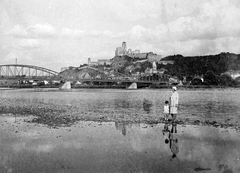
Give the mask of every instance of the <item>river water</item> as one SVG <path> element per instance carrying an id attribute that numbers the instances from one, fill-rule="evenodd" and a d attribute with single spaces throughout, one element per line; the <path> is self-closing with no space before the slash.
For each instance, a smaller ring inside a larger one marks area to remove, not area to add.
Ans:
<path id="1" fill-rule="evenodd" d="M 43 124 L 28 123 L 24 121 L 27 117 L 22 117 L 6 116 L 2 115 L 0 118 L 0 168 L 1 172 L 95 172 L 199 172 L 240 173 L 240 133 L 234 129 L 228 128 L 218 128 L 206 126 L 183 125 L 145 124 L 134 124 L 107 122 L 79 122 L 73 126 L 69 127 L 49 128 Z M 95 112 L 102 114 L 121 114 L 158 116 L 162 116 L 163 102 L 169 98 L 171 91 L 166 89 L 156 90 L 150 90 L 146 89 L 130 91 L 131 90 L 105 89 L 81 89 L 70 92 L 62 92 L 55 90 L 44 90 L 40 91 L 28 90 L 0 90 L 0 98 L 21 99 L 31 102 L 38 103 L 46 103 L 77 106 L 86 111 Z M 238 124 L 240 117 L 240 89 L 205 89 L 203 90 L 179 90 L 180 100 L 180 108 L 178 118 L 185 118 L 206 119 L 222 121 L 227 121 Z M 167 127 L 170 131 L 162 131 Z"/>

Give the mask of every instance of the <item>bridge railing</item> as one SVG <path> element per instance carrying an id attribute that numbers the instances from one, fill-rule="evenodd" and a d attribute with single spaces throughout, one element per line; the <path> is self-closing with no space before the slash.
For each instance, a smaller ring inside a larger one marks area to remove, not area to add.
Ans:
<path id="1" fill-rule="evenodd" d="M 145 82 L 149 83 L 153 82 L 164 83 L 168 83 L 169 81 L 169 76 L 166 75 L 162 76 L 153 76 L 148 75 L 150 76 L 125 76 L 127 77 L 111 76 L 113 77 L 108 76 L 104 78 L 97 78 L 93 77 L 83 78 L 69 79 L 71 78 L 67 79 L 70 80 L 75 81 L 73 80 L 80 81 L 87 81 L 104 82 Z"/>

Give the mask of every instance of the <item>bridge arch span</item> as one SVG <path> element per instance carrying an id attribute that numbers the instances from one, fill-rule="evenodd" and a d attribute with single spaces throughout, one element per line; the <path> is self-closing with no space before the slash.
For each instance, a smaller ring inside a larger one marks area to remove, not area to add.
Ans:
<path id="1" fill-rule="evenodd" d="M 30 78 L 42 78 L 58 76 L 58 72 L 45 68 L 37 66 L 30 65 L 14 64 L 8 64 L 4 65 L 0 65 L 0 76 L 3 78 Z"/>

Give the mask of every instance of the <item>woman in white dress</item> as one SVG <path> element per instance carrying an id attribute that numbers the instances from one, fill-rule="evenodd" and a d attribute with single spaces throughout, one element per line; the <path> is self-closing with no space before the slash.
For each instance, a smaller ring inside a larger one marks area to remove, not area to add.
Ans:
<path id="1" fill-rule="evenodd" d="M 171 96 L 170 99 L 170 113 L 172 117 L 173 120 L 177 119 L 176 118 L 177 113 L 178 109 L 179 95 L 177 92 L 177 90 L 176 86 L 174 86 L 172 87 L 172 91 L 173 91 Z"/>

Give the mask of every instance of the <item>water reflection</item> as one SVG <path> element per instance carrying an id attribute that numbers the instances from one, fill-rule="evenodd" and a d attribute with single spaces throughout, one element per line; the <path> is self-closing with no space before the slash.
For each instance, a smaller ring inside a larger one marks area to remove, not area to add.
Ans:
<path id="1" fill-rule="evenodd" d="M 170 143 L 169 142 L 169 135 L 170 131 L 169 128 L 169 124 L 166 122 L 165 121 L 164 128 L 162 131 L 163 133 L 163 137 L 166 144 Z"/>
<path id="2" fill-rule="evenodd" d="M 170 144 L 170 148 L 172 153 L 172 157 L 173 159 L 177 157 L 177 155 L 179 152 L 179 148 L 177 136 L 175 135 L 177 132 L 177 125 L 178 124 L 174 123 L 172 124 L 172 128 L 169 135 Z"/>
<path id="3" fill-rule="evenodd" d="M 126 136 L 127 132 L 127 127 L 130 128 L 131 128 L 131 124 L 129 124 L 125 122 L 115 122 L 115 126 L 116 130 L 122 131 L 121 132 L 123 136 Z"/>
<path id="4" fill-rule="evenodd" d="M 75 126 L 54 129 L 50 129 L 45 126 L 30 124 L 25 121 L 18 119 L 16 124 L 14 117 L 0 117 L 0 134 L 1 138 L 0 142 L 0 172 L 85 172 L 178 172 L 182 173 L 204 171 L 216 173 L 223 173 L 239 172 L 240 146 L 239 134 L 233 131 L 225 132 L 220 132 L 218 128 L 195 126 L 187 126 L 185 127 L 169 122 L 152 126 L 145 124 L 129 124 L 125 122 L 108 123 L 90 122 L 78 122 Z"/>
<path id="5" fill-rule="evenodd" d="M 179 148 L 177 134 L 176 136 L 177 132 L 177 124 L 174 122 L 170 122 L 166 121 L 164 125 L 163 131 L 162 129 L 165 144 L 169 145 L 169 147 L 172 153 L 171 160 L 171 161 L 176 158 L 178 153 L 179 153 Z M 168 129 L 171 128 L 171 130 Z"/>

